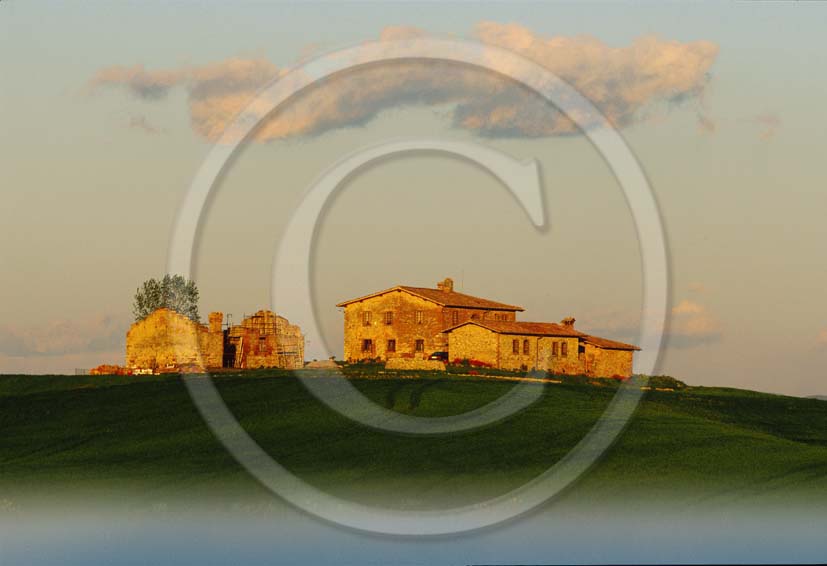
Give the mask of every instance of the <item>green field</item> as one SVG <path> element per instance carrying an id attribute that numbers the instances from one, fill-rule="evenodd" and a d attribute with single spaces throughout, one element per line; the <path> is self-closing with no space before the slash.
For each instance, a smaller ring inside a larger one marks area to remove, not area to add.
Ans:
<path id="1" fill-rule="evenodd" d="M 437 508 L 501 494 L 538 475 L 564 455 L 598 419 L 618 386 L 613 383 L 602 386 L 576 382 L 546 385 L 542 399 L 522 412 L 485 429 L 450 436 L 414 437 L 377 431 L 359 425 L 321 405 L 288 373 L 261 371 L 213 378 L 226 402 L 251 436 L 284 466 L 311 483 L 346 498 L 404 508 Z M 174 376 L 1 376 L 0 383 L 0 486 L 6 506 L 23 506 L 59 495 L 145 502 L 177 500 L 258 501 L 269 496 L 217 442 L 197 412 L 180 377 Z M 662 501 L 697 506 L 738 503 L 815 505 L 822 510 L 827 502 L 827 401 L 770 395 L 740 390 L 690 387 L 677 391 L 648 391 L 632 420 L 616 444 L 563 498 L 574 501 Z M 369 371 L 354 375 L 353 383 L 375 402 L 397 411 L 424 416 L 457 414 L 482 405 L 505 393 L 515 383 L 482 377 L 429 374 L 405 380 Z"/>

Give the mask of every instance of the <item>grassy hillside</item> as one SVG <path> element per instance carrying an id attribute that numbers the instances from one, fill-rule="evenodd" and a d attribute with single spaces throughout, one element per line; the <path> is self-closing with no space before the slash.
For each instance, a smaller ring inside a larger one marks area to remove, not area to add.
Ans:
<path id="1" fill-rule="evenodd" d="M 583 383 L 548 384 L 539 403 L 493 427 L 452 436 L 412 437 L 367 429 L 324 407 L 291 375 L 271 371 L 215 377 L 223 397 L 249 433 L 282 464 L 311 483 L 345 497 L 403 507 L 440 507 L 500 494 L 536 476 L 562 457 L 594 424 L 614 394 L 614 385 L 599 387 Z M 109 499 L 135 496 L 147 501 L 215 497 L 236 501 L 261 499 L 266 494 L 215 440 L 196 410 L 178 377 L 2 376 L 0 380 L 0 489 L 16 504 L 61 493 Z M 627 429 L 612 449 L 565 497 L 576 501 L 639 500 L 701 505 L 731 502 L 789 503 L 823 506 L 827 501 L 827 402 L 728 389 L 690 388 L 672 392 L 649 391 Z M 354 380 L 356 386 L 375 402 L 401 412 L 426 416 L 456 414 L 482 405 L 505 393 L 515 383 L 482 378 L 432 374 L 415 379 L 393 379 L 381 374 Z"/>

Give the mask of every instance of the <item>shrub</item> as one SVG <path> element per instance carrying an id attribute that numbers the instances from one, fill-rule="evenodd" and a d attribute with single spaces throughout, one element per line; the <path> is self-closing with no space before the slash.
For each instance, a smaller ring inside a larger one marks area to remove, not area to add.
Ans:
<path id="1" fill-rule="evenodd" d="M 661 375 L 659 376 L 649 376 L 649 386 L 654 388 L 679 389 L 683 389 L 687 387 L 687 384 L 671 376 Z"/>

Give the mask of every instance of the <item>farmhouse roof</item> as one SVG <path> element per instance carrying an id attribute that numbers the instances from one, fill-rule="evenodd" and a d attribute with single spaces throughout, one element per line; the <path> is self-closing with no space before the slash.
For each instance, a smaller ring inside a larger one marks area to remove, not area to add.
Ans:
<path id="1" fill-rule="evenodd" d="M 640 351 L 639 347 L 586 334 L 575 330 L 572 326 L 563 324 L 539 322 L 505 321 L 486 321 L 470 320 L 442 331 L 448 333 L 463 326 L 471 324 L 485 328 L 499 334 L 506 334 L 581 338 L 585 342 L 604 349 L 627 350 Z"/>
<path id="2" fill-rule="evenodd" d="M 470 320 L 442 331 L 447 333 L 465 325 L 472 324 L 479 326 L 500 334 L 512 334 L 569 337 L 586 337 L 587 335 L 576 330 L 571 327 L 555 323 L 537 322 L 507 321 L 486 321 Z"/>
<path id="3" fill-rule="evenodd" d="M 588 343 L 599 347 L 605 349 L 628 350 L 633 350 L 638 351 L 642 348 L 633 345 L 588 335 L 585 335 L 584 341 Z"/>
<path id="4" fill-rule="evenodd" d="M 523 307 L 498 302 L 453 291 L 446 291 L 438 289 L 398 285 L 397 286 L 364 296 L 339 303 L 336 307 L 343 307 L 353 303 L 395 291 L 403 291 L 446 307 L 469 308 L 508 311 L 524 311 Z"/>

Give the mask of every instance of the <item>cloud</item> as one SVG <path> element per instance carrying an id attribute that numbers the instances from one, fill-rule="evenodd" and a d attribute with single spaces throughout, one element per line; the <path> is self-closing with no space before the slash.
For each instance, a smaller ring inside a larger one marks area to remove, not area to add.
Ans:
<path id="1" fill-rule="evenodd" d="M 103 352 L 123 349 L 125 341 L 125 333 L 129 326 L 129 319 L 109 316 L 101 316 L 83 320 L 55 320 L 38 326 L 20 327 L 4 326 L 0 327 L 0 355 L 20 357 L 55 356 L 88 352 Z"/>
<path id="2" fill-rule="evenodd" d="M 698 282 L 693 282 L 688 285 L 688 289 L 691 293 L 698 294 L 706 294 L 708 289 L 705 284 Z"/>
<path id="3" fill-rule="evenodd" d="M 138 129 L 146 133 L 154 135 L 160 133 L 161 131 L 150 123 L 145 116 L 141 115 L 133 115 L 130 119 L 128 123 L 128 127 L 134 129 Z"/>
<path id="4" fill-rule="evenodd" d="M 664 333 L 664 348 L 687 349 L 719 342 L 722 337 L 722 326 L 716 317 L 702 304 L 689 300 L 683 300 L 672 308 Z M 639 339 L 643 316 L 639 313 L 615 309 L 599 312 L 586 313 L 582 318 L 582 331 L 608 338 L 633 343 Z"/>
<path id="5" fill-rule="evenodd" d="M 688 348 L 718 342 L 722 336 L 721 324 L 709 311 L 706 307 L 696 302 L 688 300 L 683 300 L 672 309 L 667 331 L 667 343 L 669 347 L 678 348 Z"/>
<path id="6" fill-rule="evenodd" d="M 760 127 L 759 137 L 766 142 L 774 137 L 781 126 L 781 119 L 777 114 L 771 113 L 765 113 L 753 117 L 752 122 L 756 124 Z"/>
<path id="7" fill-rule="evenodd" d="M 712 134 L 716 132 L 717 128 L 717 123 L 710 118 L 706 114 L 700 113 L 698 115 L 698 131 L 705 134 Z"/>
<path id="8" fill-rule="evenodd" d="M 178 83 L 182 75 L 182 70 L 173 70 L 147 71 L 142 64 L 128 67 L 122 66 L 114 66 L 102 69 L 98 72 L 91 82 L 92 86 L 101 85 L 125 85 L 137 95 L 143 98 L 152 99 L 162 98 L 174 86 Z"/>
<path id="9" fill-rule="evenodd" d="M 576 133 L 576 126 L 566 117 L 556 112 L 540 97 L 490 72 L 437 62 L 395 62 L 347 72 L 310 89 L 275 116 L 269 116 L 253 138 L 261 141 L 319 134 L 334 129 L 364 125 L 389 108 L 416 105 L 452 105 L 454 126 L 485 136 L 508 137 L 537 137 Z M 582 92 L 619 128 L 646 118 L 647 107 L 660 103 L 676 104 L 701 96 L 707 82 L 709 71 L 717 56 L 718 46 L 705 40 L 685 43 L 648 36 L 639 37 L 626 47 L 612 47 L 591 36 L 543 37 L 520 25 L 483 22 L 477 25 L 474 34 L 481 42 L 509 49 L 541 64 Z M 108 67 L 99 71 L 90 81 L 91 88 L 120 87 L 145 100 L 161 100 L 173 87 L 186 90 L 193 128 L 199 135 L 214 142 L 260 88 L 286 72 L 263 58 L 233 58 L 205 65 L 149 70 L 141 65 Z M 416 28 L 402 26 L 385 28 L 379 36 L 384 40 L 411 38 L 426 33 Z"/>
<path id="10" fill-rule="evenodd" d="M 506 48 L 537 62 L 571 84 L 589 99 L 618 127 L 626 126 L 643 117 L 641 112 L 649 104 L 658 102 L 677 103 L 700 95 L 706 85 L 708 73 L 718 53 L 717 45 L 704 41 L 685 43 L 666 40 L 650 35 L 639 37 L 626 47 L 610 47 L 596 38 L 584 35 L 573 37 L 542 37 L 519 25 L 484 22 L 477 25 L 476 36 L 485 43 Z M 573 132 L 575 126 L 562 115 L 557 122 L 542 120 L 540 127 L 532 123 L 534 116 L 522 108 L 530 100 L 525 95 L 493 105 L 483 100 L 477 119 L 483 118 L 481 128 L 491 133 L 523 132 L 550 135 Z M 486 105 L 490 106 L 488 113 L 483 110 Z M 531 97 L 535 105 L 540 101 Z"/>

